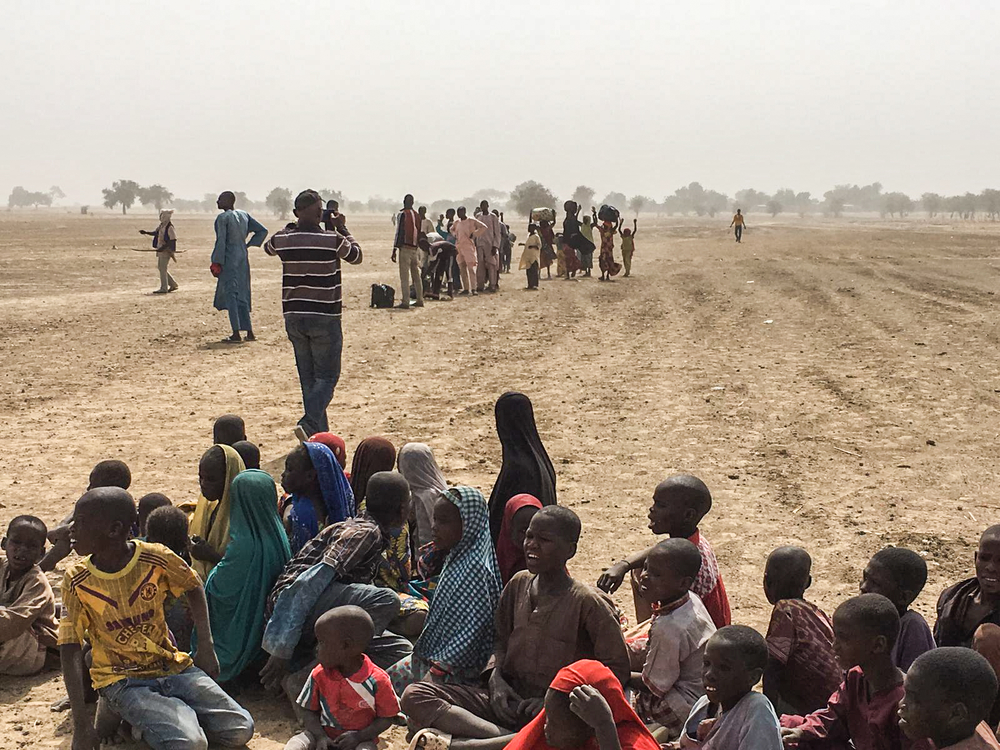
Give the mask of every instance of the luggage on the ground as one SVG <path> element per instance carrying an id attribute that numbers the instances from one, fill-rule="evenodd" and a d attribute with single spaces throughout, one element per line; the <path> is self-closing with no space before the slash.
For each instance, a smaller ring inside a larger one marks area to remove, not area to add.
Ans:
<path id="1" fill-rule="evenodd" d="M 555 222 L 556 216 L 555 209 L 542 207 L 532 209 L 530 218 L 532 222 L 547 221 L 551 224 Z"/>
<path id="2" fill-rule="evenodd" d="M 606 221 L 615 224 L 618 222 L 620 215 L 618 208 L 605 204 L 600 207 L 598 214 L 599 221 Z"/>
<path id="3" fill-rule="evenodd" d="M 395 292 L 394 288 L 388 285 L 382 284 L 371 284 L 371 298 L 370 307 L 375 308 L 392 308 L 394 304 Z"/>

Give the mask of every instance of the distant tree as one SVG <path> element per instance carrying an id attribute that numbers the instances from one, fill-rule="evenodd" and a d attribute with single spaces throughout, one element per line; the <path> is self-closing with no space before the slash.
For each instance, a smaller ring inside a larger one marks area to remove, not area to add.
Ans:
<path id="1" fill-rule="evenodd" d="M 60 187 L 56 185 L 52 185 L 49 189 L 48 193 L 54 202 L 65 198 L 67 196 Z"/>
<path id="2" fill-rule="evenodd" d="M 240 191 L 235 191 L 235 208 L 242 210 L 249 211 L 254 210 L 256 206 L 256 202 L 248 198 L 246 192 Z"/>
<path id="3" fill-rule="evenodd" d="M 174 196 L 168 189 L 159 184 L 155 184 L 147 187 L 140 188 L 138 195 L 139 199 L 143 206 L 153 205 L 156 210 L 160 211 L 163 207 L 172 203 Z"/>
<path id="4" fill-rule="evenodd" d="M 933 193 L 924 193 L 921 197 L 921 204 L 923 208 L 927 213 L 930 218 L 934 217 L 942 210 L 944 203 L 944 199 L 939 194 Z"/>
<path id="5" fill-rule="evenodd" d="M 518 185 L 511 191 L 508 206 L 513 207 L 515 211 L 522 216 L 530 216 L 531 209 L 541 207 L 555 207 L 557 203 L 557 198 L 548 188 L 535 181 L 527 181 Z"/>
<path id="6" fill-rule="evenodd" d="M 275 187 L 268 195 L 265 200 L 265 205 L 280 219 L 285 220 L 292 208 L 292 193 L 288 188 Z"/>
<path id="7" fill-rule="evenodd" d="M 593 205 L 593 199 L 595 194 L 595 190 L 585 185 L 579 185 L 574 191 L 571 198 L 583 211 L 588 212 L 589 207 Z"/>
<path id="8" fill-rule="evenodd" d="M 1000 215 L 1000 190 L 992 189 L 984 189 L 980 195 L 978 202 L 980 211 L 988 215 L 990 219 L 995 221 Z"/>
<path id="9" fill-rule="evenodd" d="M 783 207 L 788 208 L 795 206 L 796 196 L 795 191 L 787 188 L 783 188 L 776 191 L 772 197 L 775 200 L 782 204 Z"/>
<path id="10" fill-rule="evenodd" d="M 844 200 L 840 196 L 833 195 L 832 196 L 829 191 L 825 194 L 824 209 L 824 213 L 828 214 L 832 214 L 835 218 L 839 218 L 843 213 L 845 206 Z"/>
<path id="11" fill-rule="evenodd" d="M 768 195 L 755 189 L 745 189 L 737 192 L 735 195 L 736 202 L 741 206 L 743 214 L 748 214 L 759 205 L 766 204 L 769 199 Z"/>
<path id="12" fill-rule="evenodd" d="M 892 192 L 882 195 L 882 202 L 880 212 L 883 217 L 888 213 L 893 219 L 897 213 L 902 217 L 904 217 L 913 210 L 914 206 L 913 200 L 903 193 L 899 192 Z"/>
<path id="13" fill-rule="evenodd" d="M 627 198 L 623 193 L 611 191 L 599 202 L 602 204 L 613 206 L 620 209 L 623 208 L 627 205 Z"/>
<path id="14" fill-rule="evenodd" d="M 773 198 L 767 202 L 766 207 L 767 212 L 774 218 L 783 211 L 783 206 L 781 202 Z"/>
<path id="15" fill-rule="evenodd" d="M 319 193 L 325 201 L 334 200 L 338 202 L 338 204 L 346 204 L 346 199 L 341 191 L 327 188 L 319 191 Z"/>
<path id="16" fill-rule="evenodd" d="M 638 216 L 642 209 L 648 205 L 655 202 L 651 199 L 642 195 L 637 195 L 629 199 L 628 205 L 630 210 L 633 211 L 636 216 Z"/>
<path id="17" fill-rule="evenodd" d="M 706 190 L 704 194 L 704 203 L 705 209 L 708 215 L 713 218 L 720 212 L 725 211 L 729 202 L 728 196 L 713 190 Z"/>
<path id="18" fill-rule="evenodd" d="M 127 214 L 127 209 L 131 208 L 139 196 L 141 189 L 139 185 L 135 181 L 129 180 L 118 180 L 113 183 L 111 188 L 102 189 L 104 196 L 103 204 L 111 210 L 117 205 L 121 205 L 123 215 Z"/>
<path id="19" fill-rule="evenodd" d="M 16 186 L 12 191 L 8 199 L 8 208 L 14 208 L 46 206 L 52 205 L 52 197 L 49 193 L 29 191 L 21 186 Z"/>
<path id="20" fill-rule="evenodd" d="M 347 204 L 347 210 L 353 213 L 360 213 L 366 211 L 366 205 L 364 202 L 356 200 L 350 200 Z"/>

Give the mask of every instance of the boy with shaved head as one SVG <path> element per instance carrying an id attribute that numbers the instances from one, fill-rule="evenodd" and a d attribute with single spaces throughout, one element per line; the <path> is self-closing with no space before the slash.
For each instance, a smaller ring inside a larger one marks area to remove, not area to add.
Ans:
<path id="1" fill-rule="evenodd" d="M 649 513 L 649 528 L 656 534 L 666 534 L 673 538 L 685 538 L 699 548 L 702 556 L 701 569 L 691 589 L 703 601 L 716 626 L 720 628 L 730 624 L 731 618 L 729 602 L 714 551 L 708 541 L 699 531 L 699 524 L 712 507 L 711 492 L 705 483 L 693 475 L 679 474 L 667 478 L 656 487 Z M 598 587 L 608 593 L 614 593 L 621 585 L 626 575 L 630 573 L 637 620 L 642 623 L 650 618 L 654 602 L 646 601 L 641 594 L 639 574 L 650 549 L 645 549 L 612 564 L 598 580 Z"/>
<path id="2" fill-rule="evenodd" d="M 164 546 L 130 539 L 130 531 L 138 518 L 132 495 L 120 488 L 104 487 L 88 491 L 75 505 L 71 534 L 74 550 L 85 559 L 68 568 L 61 587 L 65 609 L 58 635 L 65 682 L 73 714 L 73 748 L 97 748 L 101 738 L 85 706 L 83 644 L 91 645 L 90 678 L 104 705 L 130 724 L 154 750 L 180 747 L 207 750 L 209 740 L 222 746 L 239 747 L 250 740 L 254 732 L 253 719 L 214 682 L 219 669 L 212 639 L 205 593 L 196 575 L 185 562 Z M 166 598 L 186 596 L 198 635 L 195 657 L 179 650 L 171 639 L 163 610 Z"/>
<path id="3" fill-rule="evenodd" d="M 805 599 L 804 594 L 811 584 L 811 558 L 806 550 L 791 545 L 776 548 L 769 556 L 765 567 L 764 588 L 767 599 L 774 606 L 766 637 L 770 659 L 764 673 L 763 691 L 780 713 L 805 714 L 824 707 L 829 697 L 840 685 L 841 674 L 833 648 L 833 630 L 829 617 L 815 605 Z"/>
<path id="4" fill-rule="evenodd" d="M 238 343 L 242 342 L 241 331 L 246 331 L 246 341 L 255 340 L 250 318 L 251 306 L 251 282 L 248 247 L 260 246 L 267 235 L 267 229 L 246 212 L 235 208 L 236 197 L 232 191 L 225 191 L 218 196 L 217 205 L 221 212 L 215 220 L 216 242 L 212 253 L 210 271 L 218 279 L 214 302 L 215 309 L 228 311 L 229 318 L 233 333 L 223 343 Z"/>
<path id="5" fill-rule="evenodd" d="M 987 624 L 1000 625 L 1000 525 L 995 525 L 986 529 L 981 536 L 975 558 L 975 576 L 953 585 L 941 593 L 937 606 L 938 619 L 933 632 L 937 646 L 971 646 L 975 632 L 980 625 Z"/>

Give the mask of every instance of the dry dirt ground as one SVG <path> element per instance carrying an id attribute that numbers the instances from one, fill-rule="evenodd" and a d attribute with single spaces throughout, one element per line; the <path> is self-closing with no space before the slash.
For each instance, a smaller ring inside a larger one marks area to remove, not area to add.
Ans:
<path id="1" fill-rule="evenodd" d="M 392 227 L 387 217 L 355 217 L 350 223 L 366 252 L 365 265 L 347 269 L 344 370 L 330 419 L 350 447 L 369 434 L 429 442 L 450 481 L 489 489 L 501 463 L 491 410 L 505 390 L 520 389 L 532 397 L 541 434 L 557 469 L 559 500 L 581 514 L 585 531 L 572 572 L 593 582 L 604 565 L 653 540 L 644 520 L 652 488 L 667 474 L 688 470 L 707 480 L 716 503 L 702 527 L 715 546 L 737 621 L 764 628 L 769 610 L 760 588 L 764 558 L 776 544 L 803 544 L 814 555 L 812 598 L 828 610 L 854 592 L 867 556 L 886 544 L 906 544 L 926 555 L 931 577 L 916 606 L 929 617 L 941 587 L 970 573 L 976 535 L 1000 517 L 995 487 L 1000 389 L 996 288 L 1000 282 L 997 225 L 859 221 L 805 222 L 751 216 L 744 243 L 736 246 L 722 221 L 641 217 L 634 277 L 613 282 L 543 280 L 541 293 L 525 293 L 520 272 L 503 278 L 501 295 L 438 303 L 408 313 L 367 309 L 370 282 L 399 283 L 389 257 Z M 217 342 L 227 333 L 226 317 L 211 308 L 214 281 L 208 272 L 213 217 L 179 215 L 175 222 L 183 253 L 173 268 L 182 290 L 168 296 L 150 296 L 156 282 L 154 255 L 128 251 L 148 244 L 135 230 L 156 226 L 155 217 L 26 212 L 0 215 L 0 476 L 2 520 L 30 511 L 53 523 L 67 511 L 86 485 L 88 471 L 100 458 L 121 457 L 132 467 L 135 494 L 161 490 L 177 501 L 197 496 L 196 461 L 210 443 L 212 419 L 226 411 L 240 412 L 267 460 L 277 460 L 291 448 L 300 402 L 291 350 L 280 321 L 280 262 L 253 250 L 256 343 L 232 348 Z M 49 713 L 48 704 L 63 692 L 58 673 L 26 679 L 0 678 L 0 747 L 68 747 L 68 716 Z M 289 710 L 259 694 L 243 698 L 259 722 L 253 748 L 280 748 L 292 731 Z"/>

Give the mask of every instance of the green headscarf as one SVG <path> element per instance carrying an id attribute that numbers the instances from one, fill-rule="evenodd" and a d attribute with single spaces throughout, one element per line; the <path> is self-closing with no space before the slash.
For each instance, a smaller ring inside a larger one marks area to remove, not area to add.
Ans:
<path id="1" fill-rule="evenodd" d="M 270 475 L 260 470 L 246 470 L 233 479 L 229 492 L 231 504 L 229 527 L 229 541 L 223 558 L 208 576 L 205 586 L 215 647 L 221 669 L 218 682 L 225 682 L 236 677 L 261 655 L 261 643 L 265 624 L 264 609 L 267 596 L 291 555 L 288 541 L 277 510 L 277 496 L 275 484 Z"/>

